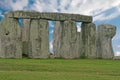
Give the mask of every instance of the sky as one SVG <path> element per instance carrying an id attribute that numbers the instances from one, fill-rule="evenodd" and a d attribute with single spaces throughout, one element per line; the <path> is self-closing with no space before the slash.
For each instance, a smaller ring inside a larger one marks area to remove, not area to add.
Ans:
<path id="1" fill-rule="evenodd" d="M 23 10 L 25 11 L 29 10 L 29 11 L 46 12 L 50 12 L 67 13 L 80 14 L 84 15 L 88 15 L 93 16 L 93 23 L 97 24 L 95 25 L 97 26 L 101 24 L 110 24 L 115 25 L 117 29 L 116 34 L 112 40 L 113 47 L 115 55 L 116 56 L 120 55 L 120 23 L 120 0 L 0 0 L 0 19 L 1 21 L 4 17 L 4 14 L 9 11 Z M 49 32 L 50 50 L 52 50 L 53 34 L 54 26 L 54 22 L 49 21 L 50 26 L 49 27 Z M 80 31 L 80 27 L 78 27 L 78 31 Z M 80 26 L 80 23 L 78 23 L 77 26 Z"/>

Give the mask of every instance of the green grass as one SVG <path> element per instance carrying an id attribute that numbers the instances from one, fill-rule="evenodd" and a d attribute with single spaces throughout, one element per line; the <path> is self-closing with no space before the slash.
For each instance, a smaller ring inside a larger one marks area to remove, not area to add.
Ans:
<path id="1" fill-rule="evenodd" d="M 77 59 L 73 60 L 57 59 L 45 59 L 47 60 L 41 59 L 0 59 L 0 80 L 120 80 L 120 61 L 118 60 L 111 60 L 93 59 Z"/>

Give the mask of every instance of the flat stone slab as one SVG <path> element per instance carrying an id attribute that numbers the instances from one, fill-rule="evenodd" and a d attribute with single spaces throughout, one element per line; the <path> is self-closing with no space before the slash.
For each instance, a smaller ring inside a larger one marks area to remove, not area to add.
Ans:
<path id="1" fill-rule="evenodd" d="M 112 59 L 116 60 L 120 60 L 120 56 L 114 56 L 114 58 Z"/>
<path id="2" fill-rule="evenodd" d="M 81 22 L 92 22 L 92 16 L 88 16 L 77 14 L 73 14 L 61 13 L 57 13 L 53 12 L 55 13 L 51 12 L 35 12 L 31 11 L 33 12 L 27 11 L 16 11 L 12 12 L 9 12 L 5 15 L 12 18 L 28 18 L 43 19 L 49 20 L 62 21 L 69 20 Z"/>

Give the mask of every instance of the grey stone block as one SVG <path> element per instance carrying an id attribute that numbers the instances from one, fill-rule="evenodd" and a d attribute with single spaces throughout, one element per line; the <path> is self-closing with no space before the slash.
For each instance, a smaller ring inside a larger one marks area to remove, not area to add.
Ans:
<path id="1" fill-rule="evenodd" d="M 0 30 L 0 57 L 5 58 L 22 58 L 22 50 L 21 35 L 21 31 L 18 20 L 17 19 L 5 17 L 1 23 Z"/>
<path id="2" fill-rule="evenodd" d="M 81 56 L 89 58 L 97 58 L 96 47 L 96 28 L 95 24 L 91 23 L 82 23 L 82 40 L 83 44 L 82 49 L 81 55 L 82 54 Z"/>
<path id="3" fill-rule="evenodd" d="M 22 32 L 22 54 L 28 56 L 29 53 L 28 48 L 29 50 L 29 46 L 30 32 L 30 21 L 32 20 L 28 19 L 23 19 Z"/>
<path id="4" fill-rule="evenodd" d="M 41 19 L 52 20 L 61 21 L 70 20 L 75 21 L 88 22 L 92 22 L 92 16 L 88 16 L 77 14 L 72 14 L 62 13 L 58 13 L 44 12 L 34 12 L 30 11 L 32 12 L 26 11 L 15 11 L 13 12 L 8 12 L 6 15 L 13 18 L 28 18 Z"/>
<path id="5" fill-rule="evenodd" d="M 54 57 L 56 58 L 60 58 L 61 56 L 60 52 L 61 44 L 62 32 L 63 28 L 62 30 L 63 26 L 63 22 L 57 21 L 56 20 L 54 30 L 54 34 L 53 47 Z"/>
<path id="6" fill-rule="evenodd" d="M 57 23 L 55 27 L 57 27 L 55 29 L 54 36 L 55 34 L 54 38 L 55 38 L 54 42 L 54 46 L 55 50 L 54 49 L 55 57 L 57 57 L 55 56 L 62 58 L 67 58 L 71 59 L 75 58 L 79 58 L 79 55 L 77 45 L 78 47 L 77 40 L 77 29 L 75 21 L 66 21 L 62 22 L 55 22 Z M 57 31 L 58 30 L 60 31 Z"/>
<path id="7" fill-rule="evenodd" d="M 114 55 L 113 49 L 112 46 L 112 39 L 116 32 L 116 27 L 112 25 L 108 24 L 102 24 L 98 26 L 97 37 L 97 53 L 98 57 L 105 59 L 112 59 Z"/>
<path id="8" fill-rule="evenodd" d="M 49 42 L 48 33 L 49 35 L 48 30 L 48 21 L 46 20 L 39 19 L 41 20 L 39 20 L 35 19 L 37 20 L 33 19 L 31 22 L 30 27 L 30 33 L 29 48 L 29 57 L 32 58 L 48 58 L 50 54 L 49 51 Z"/>

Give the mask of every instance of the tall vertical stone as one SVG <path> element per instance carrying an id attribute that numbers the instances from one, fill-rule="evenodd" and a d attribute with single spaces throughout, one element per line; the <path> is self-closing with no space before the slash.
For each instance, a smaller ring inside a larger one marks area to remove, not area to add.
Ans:
<path id="1" fill-rule="evenodd" d="M 116 32 L 116 27 L 112 25 L 108 24 L 103 24 L 98 26 L 97 40 L 97 54 L 99 58 L 108 59 L 112 59 L 114 56 L 114 54 L 112 46 L 112 41 L 111 41 Z"/>
<path id="2" fill-rule="evenodd" d="M 63 26 L 62 30 L 61 39 L 60 54 L 62 58 L 78 58 L 78 51 L 76 51 L 76 46 L 77 48 L 76 44 L 77 38 L 77 30 L 76 23 L 73 21 L 64 21 L 63 24 L 62 28 Z"/>
<path id="3" fill-rule="evenodd" d="M 48 58 L 49 56 L 49 45 L 48 30 L 48 21 L 46 20 L 41 19 L 39 20 L 35 19 L 37 20 L 34 19 L 32 21 L 31 19 L 30 28 L 30 33 L 29 48 L 29 57 L 32 58 Z"/>
<path id="4" fill-rule="evenodd" d="M 62 35 L 61 37 L 62 33 L 63 24 L 62 23 L 64 22 L 56 21 L 55 24 L 54 30 L 54 34 L 53 47 L 54 57 L 56 58 L 60 58 L 61 57 L 60 52 L 61 43 L 61 39 Z"/>
<path id="5" fill-rule="evenodd" d="M 22 53 L 24 56 L 28 56 L 29 52 L 28 54 L 29 50 L 28 52 L 29 47 L 29 43 L 30 35 L 30 19 L 23 19 L 22 32 Z"/>
<path id="6" fill-rule="evenodd" d="M 21 28 L 20 28 L 18 20 L 13 18 L 9 18 L 6 16 L 3 20 L 0 27 L 0 57 L 5 58 L 22 58 L 22 52 L 21 37 Z"/>
<path id="7" fill-rule="evenodd" d="M 83 56 L 82 51 L 83 53 L 82 45 L 83 47 L 82 36 L 82 32 L 77 32 L 77 36 L 76 47 L 76 51 L 78 51 L 78 58 L 82 58 Z"/>
<path id="8" fill-rule="evenodd" d="M 83 49 L 82 54 L 83 57 L 92 58 L 97 58 L 96 49 L 96 28 L 95 24 L 91 23 L 82 23 L 82 40 L 83 44 L 82 49 Z"/>

